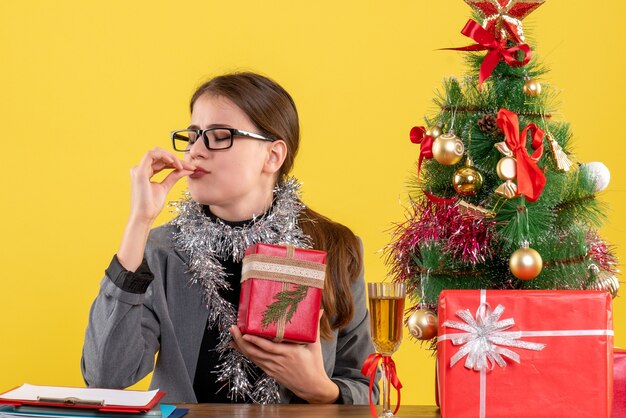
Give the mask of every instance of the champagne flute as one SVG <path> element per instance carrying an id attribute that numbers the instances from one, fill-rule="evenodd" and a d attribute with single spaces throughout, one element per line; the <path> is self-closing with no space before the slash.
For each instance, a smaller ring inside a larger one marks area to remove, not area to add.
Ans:
<path id="1" fill-rule="evenodd" d="M 394 384 L 398 391 L 401 386 L 396 376 L 394 364 L 390 356 L 398 349 L 402 340 L 405 297 L 405 285 L 394 283 L 368 283 L 368 292 L 372 340 L 377 351 L 382 357 L 381 369 L 382 373 L 383 391 L 382 395 L 383 403 L 382 411 L 377 417 L 394 418 L 399 405 L 396 407 L 396 411 L 392 412 L 390 408 L 390 384 Z"/>

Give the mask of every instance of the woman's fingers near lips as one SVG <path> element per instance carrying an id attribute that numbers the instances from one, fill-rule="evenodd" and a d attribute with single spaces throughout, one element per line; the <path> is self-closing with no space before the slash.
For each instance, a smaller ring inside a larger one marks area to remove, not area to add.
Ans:
<path id="1" fill-rule="evenodd" d="M 194 171 L 199 167 L 197 167 L 193 164 L 186 161 L 181 161 L 182 167 L 182 169 L 189 171 Z"/>
<path id="2" fill-rule="evenodd" d="M 188 162 L 171 157 L 165 155 L 161 160 L 155 161 L 154 160 L 153 167 L 160 170 L 164 168 L 173 168 L 177 170 L 183 171 L 187 171 L 194 172 L 197 168 L 196 166 Z"/>

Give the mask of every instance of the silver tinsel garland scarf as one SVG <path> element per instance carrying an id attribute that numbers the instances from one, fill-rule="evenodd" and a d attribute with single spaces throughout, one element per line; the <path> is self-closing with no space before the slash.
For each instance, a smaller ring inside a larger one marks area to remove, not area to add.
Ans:
<path id="1" fill-rule="evenodd" d="M 261 242 L 271 244 L 282 244 L 305 248 L 310 248 L 310 238 L 303 233 L 298 223 L 299 216 L 304 207 L 300 200 L 299 190 L 300 184 L 292 176 L 275 187 L 273 205 L 267 213 L 258 218 L 254 218 L 250 224 L 242 227 L 232 227 L 218 219 L 214 221 L 205 215 L 202 205 L 192 200 L 188 193 L 185 199 L 173 204 L 178 216 L 170 222 L 180 230 L 174 235 L 175 247 L 188 255 L 191 278 L 190 283 L 201 288 L 205 305 L 209 312 L 207 328 L 219 327 L 220 339 L 217 346 L 221 361 L 216 367 L 217 381 L 228 387 L 229 392 L 228 396 L 231 400 L 246 399 L 262 404 L 275 403 L 279 401 L 278 383 L 264 373 L 258 377 L 253 371 L 252 362 L 239 352 L 228 346 L 232 339 L 228 329 L 237 322 L 237 309 L 220 295 L 220 290 L 227 290 L 231 288 L 223 268 L 218 259 L 232 258 L 236 263 L 241 261 L 248 246 Z"/>

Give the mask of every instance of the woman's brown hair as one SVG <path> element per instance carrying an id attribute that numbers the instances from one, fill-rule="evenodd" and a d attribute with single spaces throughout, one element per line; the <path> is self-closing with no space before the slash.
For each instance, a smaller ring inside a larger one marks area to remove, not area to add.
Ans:
<path id="1" fill-rule="evenodd" d="M 299 147 L 300 133 L 298 115 L 294 101 L 287 91 L 271 79 L 255 73 L 241 72 L 218 76 L 201 85 L 192 96 L 190 106 L 192 112 L 195 101 L 205 94 L 229 99 L 245 113 L 262 134 L 275 136 L 287 144 L 287 156 L 278 174 L 278 181 L 283 180 L 291 170 Z M 311 238 L 314 248 L 328 252 L 326 278 L 322 301 L 324 312 L 321 322 L 320 336 L 325 339 L 332 339 L 332 329 L 339 329 L 346 326 L 352 318 L 354 309 L 351 286 L 362 270 L 362 260 L 360 244 L 354 234 L 348 228 L 329 219 L 306 207 L 301 215 L 300 224 L 304 232 Z"/>

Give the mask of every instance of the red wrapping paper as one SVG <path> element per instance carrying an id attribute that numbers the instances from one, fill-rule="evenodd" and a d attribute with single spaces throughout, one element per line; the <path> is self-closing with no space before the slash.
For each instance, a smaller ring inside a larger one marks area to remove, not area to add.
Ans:
<path id="1" fill-rule="evenodd" d="M 242 282 L 241 287 L 237 324 L 242 333 L 251 334 L 278 341 L 285 341 L 299 343 L 310 343 L 316 341 L 319 324 L 319 313 L 321 304 L 322 288 L 309 287 L 303 300 L 299 302 L 291 320 L 285 323 L 283 337 L 277 339 L 278 323 L 272 323 L 265 328 L 262 323 L 263 314 L 272 303 L 277 300 L 273 297 L 282 291 L 295 289 L 297 285 L 293 283 L 284 284 L 283 282 L 252 277 Z M 246 257 L 253 254 L 259 254 L 283 258 L 287 258 L 288 250 L 286 246 L 273 245 L 260 243 L 250 246 L 246 251 Z M 294 260 L 303 260 L 323 265 L 326 261 L 326 252 L 314 250 L 295 248 L 293 254 Z M 248 258 L 244 258 L 242 270 L 245 270 Z"/>
<path id="2" fill-rule="evenodd" d="M 614 350 L 614 392 L 613 409 L 611 417 L 614 418 L 622 418 L 626 417 L 626 350 L 616 347 Z"/>
<path id="3" fill-rule="evenodd" d="M 483 417 L 532 418 L 545 417 L 610 417 L 613 386 L 613 327 L 610 295 L 606 292 L 588 291 L 507 291 L 451 290 L 441 292 L 439 303 L 438 379 L 440 387 L 439 396 L 442 418 Z M 444 325 L 445 321 L 463 322 L 455 313 L 467 309 L 475 319 L 482 295 L 493 310 L 499 305 L 505 307 L 499 320 L 514 319 L 514 325 L 505 331 L 541 332 L 566 331 L 588 334 L 587 330 L 595 330 L 596 335 L 566 336 L 521 336 L 520 341 L 545 344 L 544 348 L 538 351 L 513 347 L 505 347 L 520 355 L 520 364 L 506 358 L 506 368 L 495 365 L 484 373 L 465 368 L 465 356 L 452 367 L 449 360 L 462 348 L 443 335 L 464 332 Z M 484 391 L 481 396 L 481 374 L 484 374 Z M 485 401 L 481 409 L 481 398 Z"/>

